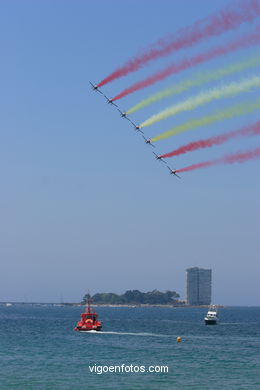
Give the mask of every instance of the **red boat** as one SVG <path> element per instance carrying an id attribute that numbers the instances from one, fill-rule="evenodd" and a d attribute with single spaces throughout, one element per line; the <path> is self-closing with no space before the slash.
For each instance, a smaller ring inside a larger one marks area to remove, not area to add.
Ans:
<path id="1" fill-rule="evenodd" d="M 100 321 L 98 321 L 98 315 L 97 313 L 92 311 L 92 309 L 90 305 L 90 300 L 88 299 L 86 310 L 85 312 L 81 314 L 81 319 L 77 324 L 77 326 L 73 329 L 76 331 L 89 331 L 93 330 L 96 331 L 100 331 L 102 327 L 102 325 Z"/>

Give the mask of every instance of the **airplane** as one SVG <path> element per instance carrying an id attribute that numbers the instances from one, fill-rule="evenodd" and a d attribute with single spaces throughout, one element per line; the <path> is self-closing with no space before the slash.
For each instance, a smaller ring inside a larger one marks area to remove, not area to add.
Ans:
<path id="1" fill-rule="evenodd" d="M 117 107 L 119 107 L 114 103 L 112 98 L 109 99 L 105 94 L 104 96 L 106 99 L 108 104 L 112 104 Z"/>
<path id="2" fill-rule="evenodd" d="M 176 170 L 173 170 L 167 165 L 168 170 L 169 168 L 170 174 L 173 174 L 180 179 L 182 178 L 180 176 L 176 174 Z"/>
<path id="3" fill-rule="evenodd" d="M 141 132 L 143 134 L 144 134 L 142 130 L 141 130 L 139 125 L 137 125 L 131 121 L 130 121 L 133 125 L 136 131 Z"/>
<path id="4" fill-rule="evenodd" d="M 94 90 L 102 94 L 103 94 L 103 92 L 99 90 L 97 85 L 95 85 L 91 82 L 89 80 L 89 82 L 91 85 L 93 90 Z"/>
<path id="5" fill-rule="evenodd" d="M 145 141 L 145 143 L 151 145 L 153 147 L 154 147 L 156 146 L 151 143 L 151 139 L 147 139 L 143 134 L 142 136 Z"/>
<path id="6" fill-rule="evenodd" d="M 126 112 L 122 112 L 119 108 L 118 110 L 120 114 L 122 118 L 123 117 L 127 119 L 128 119 L 126 115 L 127 115 Z"/>
<path id="7" fill-rule="evenodd" d="M 165 161 L 164 161 L 160 155 L 157 155 L 154 151 L 153 153 L 155 156 L 156 160 L 159 160 L 165 163 L 167 162 Z"/>
<path id="8" fill-rule="evenodd" d="M 132 123 L 134 126 L 134 124 L 131 120 L 131 119 L 127 117 L 127 113 L 126 112 L 122 112 L 119 108 L 118 110 L 119 112 L 121 117 L 126 119 Z"/>
<path id="9" fill-rule="evenodd" d="M 137 132 L 138 130 L 140 134 L 141 133 L 144 134 L 144 132 L 139 128 L 141 127 L 135 124 L 135 123 L 131 121 L 132 120 L 128 118 L 129 122 L 131 122 Z"/>

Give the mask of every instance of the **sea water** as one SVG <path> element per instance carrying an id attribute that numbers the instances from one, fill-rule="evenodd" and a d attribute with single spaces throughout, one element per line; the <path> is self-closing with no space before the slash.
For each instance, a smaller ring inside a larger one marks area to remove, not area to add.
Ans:
<path id="1" fill-rule="evenodd" d="M 216 389 L 239 390 L 260 390 L 260 308 L 240 307 L 227 307 L 219 310 L 220 321 L 218 325 L 205 325 L 203 319 L 208 309 L 203 308 L 115 307 L 98 307 L 98 312 L 103 324 L 103 332 L 87 332 L 83 333 L 72 331 L 82 312 L 82 307 L 62 306 L 52 306 L 16 305 L 10 307 L 0 306 L 0 390 L 18 389 L 25 390 L 80 390 L 84 389 L 139 390 L 167 389 L 172 390 L 212 390 Z M 94 371 L 94 367 L 119 366 L 124 365 L 130 367 L 168 366 L 168 372 L 109 372 L 100 374 Z M 177 343 L 176 337 L 181 337 L 181 342 Z"/>

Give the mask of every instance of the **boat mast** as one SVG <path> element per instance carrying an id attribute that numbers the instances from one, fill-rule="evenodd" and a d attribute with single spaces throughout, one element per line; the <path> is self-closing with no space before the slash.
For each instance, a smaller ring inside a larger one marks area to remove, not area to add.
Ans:
<path id="1" fill-rule="evenodd" d="M 87 304 L 86 311 L 87 314 L 91 314 L 91 305 L 92 299 L 91 301 L 90 294 L 87 300 Z"/>

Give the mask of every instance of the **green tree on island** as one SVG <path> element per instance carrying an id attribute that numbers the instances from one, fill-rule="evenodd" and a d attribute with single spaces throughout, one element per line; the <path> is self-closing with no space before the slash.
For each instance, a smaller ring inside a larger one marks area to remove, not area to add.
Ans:
<path id="1" fill-rule="evenodd" d="M 92 298 L 93 302 L 99 304 L 138 304 L 148 304 L 153 305 L 151 304 L 162 305 L 177 305 L 178 303 L 179 294 L 177 292 L 168 290 L 164 293 L 159 291 L 155 289 L 155 290 L 145 293 L 138 290 L 129 290 L 124 293 L 120 295 L 113 293 L 99 293 L 95 294 Z M 81 303 L 86 304 L 88 299 L 90 298 L 90 294 L 85 294 Z"/>

